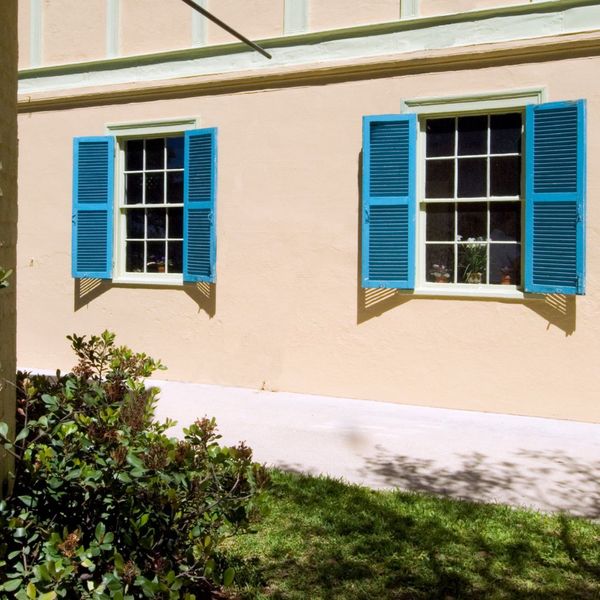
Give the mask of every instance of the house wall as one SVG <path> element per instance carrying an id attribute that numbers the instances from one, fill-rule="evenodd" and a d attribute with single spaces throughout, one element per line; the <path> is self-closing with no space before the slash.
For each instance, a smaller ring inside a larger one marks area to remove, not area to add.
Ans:
<path id="1" fill-rule="evenodd" d="M 87 0 L 83 3 L 79 0 L 18 0 L 20 19 L 19 26 L 20 68 L 52 66 L 85 61 L 96 61 L 115 56 L 131 56 L 236 42 L 235 38 L 213 23 L 198 15 L 180 0 Z M 303 4 L 307 24 L 292 28 L 294 33 L 319 31 L 396 21 L 403 14 L 413 17 L 411 12 L 401 8 L 401 0 L 354 0 L 350 10 L 345 0 L 216 0 L 204 0 L 203 6 L 250 39 L 258 40 L 283 36 L 286 7 L 289 11 L 292 3 Z M 421 16 L 431 16 L 530 3 L 524 0 L 405 0 L 407 6 L 416 6 L 416 13 Z"/>
<path id="2" fill-rule="evenodd" d="M 600 421 L 600 410 L 595 375 L 600 357 L 600 172 L 592 167 L 600 158 L 600 95 L 595 75 L 600 69 L 600 58 L 593 56 L 557 60 L 499 60 L 495 66 L 426 69 L 404 74 L 282 86 L 257 91 L 221 92 L 142 102 L 118 103 L 28 112 L 21 115 L 19 349 L 19 365 L 40 368 L 71 367 L 73 360 L 64 336 L 70 333 L 95 333 L 107 328 L 116 332 L 121 342 L 161 358 L 168 367 L 167 379 L 370 399 L 411 404 L 593 421 Z M 528 89 L 544 87 L 548 100 L 588 99 L 587 296 L 579 297 L 552 296 L 520 300 L 409 297 L 386 290 L 362 290 L 359 283 L 361 116 L 399 112 L 402 100 Z M 107 123 L 176 118 L 198 116 L 200 126 L 218 126 L 217 279 L 216 286 L 148 287 L 74 281 L 70 276 L 72 137 L 104 134 Z"/>
<path id="3" fill-rule="evenodd" d="M 0 2 L 0 266 L 14 269 L 16 260 L 17 218 L 17 135 L 16 110 L 17 76 L 17 6 L 15 1 Z M 15 405 L 14 380 L 16 368 L 16 275 L 12 274 L 9 288 L 0 289 L 0 420 L 8 423 L 14 433 Z M 11 467 L 11 459 L 0 450 L 0 482 L 4 480 Z M 3 489 L 0 485 L 0 497 Z"/>

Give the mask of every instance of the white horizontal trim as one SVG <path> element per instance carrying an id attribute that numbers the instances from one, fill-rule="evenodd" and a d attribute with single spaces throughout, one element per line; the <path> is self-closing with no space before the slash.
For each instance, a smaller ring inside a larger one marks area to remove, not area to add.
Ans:
<path id="1" fill-rule="evenodd" d="M 506 90 L 481 94 L 469 94 L 458 96 L 427 98 L 406 99 L 402 101 L 401 112 L 419 114 L 452 114 L 470 112 L 490 112 L 503 109 L 524 107 L 530 104 L 539 104 L 545 102 L 547 94 L 545 86 L 526 90 Z"/>
<path id="2" fill-rule="evenodd" d="M 153 286 L 183 286 L 183 278 L 182 274 L 174 274 L 146 273 L 138 275 L 129 273 L 123 276 L 113 278 L 112 283 L 117 285 L 122 284 L 130 285 Z"/>
<path id="3" fill-rule="evenodd" d="M 543 2 L 533 5 L 507 7 L 501 10 L 478 11 L 471 14 L 399 21 L 390 24 L 277 38 L 263 43 L 274 57 L 269 61 L 236 43 L 184 52 L 126 59 L 122 58 L 75 66 L 31 70 L 21 73 L 19 94 L 27 94 L 55 90 L 82 89 L 86 87 L 168 80 L 176 78 L 233 73 L 252 70 L 258 73 L 276 68 L 328 63 L 386 56 L 400 56 L 414 52 L 440 50 L 476 45 L 524 40 L 589 31 L 600 30 L 600 5 L 591 5 L 589 0 L 563 0 L 559 2 Z"/>
<path id="4" fill-rule="evenodd" d="M 422 285 L 411 291 L 397 291 L 401 294 L 416 296 L 439 297 L 460 297 L 473 299 L 480 298 L 491 298 L 513 300 L 535 300 L 545 298 L 540 294 L 532 294 L 526 293 L 513 286 L 496 286 L 465 284 L 466 285 L 457 284 L 447 285 L 441 284 Z"/>
<path id="5" fill-rule="evenodd" d="M 129 122 L 125 123 L 110 123 L 105 126 L 107 134 L 121 136 L 144 135 L 149 135 L 171 133 L 178 133 L 183 131 L 196 129 L 198 121 L 197 117 L 186 117 L 184 118 L 157 120 L 133 123 Z"/>

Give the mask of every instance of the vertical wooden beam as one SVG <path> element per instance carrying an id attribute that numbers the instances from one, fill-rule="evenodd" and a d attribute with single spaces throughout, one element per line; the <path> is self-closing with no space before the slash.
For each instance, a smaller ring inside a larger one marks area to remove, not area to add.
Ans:
<path id="1" fill-rule="evenodd" d="M 0 4 L 0 263 L 2 267 L 15 270 L 16 255 L 17 187 L 17 49 L 17 0 L 3 0 Z M 9 435 L 14 435 L 15 419 L 15 390 L 14 385 L 16 366 L 16 276 L 14 271 L 10 278 L 10 287 L 0 289 L 0 420 L 9 424 Z M 4 492 L 8 472 L 13 469 L 12 459 L 0 449 L 0 495 Z"/>

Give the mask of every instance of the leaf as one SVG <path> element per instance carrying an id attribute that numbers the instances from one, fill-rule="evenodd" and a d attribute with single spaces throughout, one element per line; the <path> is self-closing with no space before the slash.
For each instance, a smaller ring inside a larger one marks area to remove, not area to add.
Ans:
<path id="1" fill-rule="evenodd" d="M 143 469 L 144 468 L 144 464 L 141 459 L 137 456 L 131 453 L 128 453 L 126 459 L 129 464 L 134 467 L 139 469 Z"/>
<path id="2" fill-rule="evenodd" d="M 8 424 L 4 422 L 0 422 L 0 436 L 7 438 L 8 434 Z"/>
<path id="3" fill-rule="evenodd" d="M 6 582 L 2 585 L 0 589 L 2 589 L 5 591 L 14 591 L 18 589 L 21 585 L 22 581 L 21 577 L 17 579 L 13 579 Z"/>
<path id="4" fill-rule="evenodd" d="M 223 585 L 227 587 L 231 585 L 233 582 L 235 574 L 235 569 L 232 567 L 228 567 L 225 571 L 223 575 Z"/>
<path id="5" fill-rule="evenodd" d="M 19 432 L 15 439 L 15 443 L 26 438 L 29 434 L 29 429 L 26 427 L 19 431 Z"/>
<path id="6" fill-rule="evenodd" d="M 105 525 L 101 522 L 99 522 L 96 527 L 95 530 L 95 538 L 100 542 L 102 541 L 106 530 Z"/>
<path id="7" fill-rule="evenodd" d="M 57 598 L 57 594 L 55 591 L 51 591 L 42 594 L 39 596 L 39 600 L 54 600 Z"/>
<path id="8" fill-rule="evenodd" d="M 33 600 L 35 599 L 37 595 L 37 591 L 36 587 L 34 583 L 30 582 L 27 586 L 27 597 Z"/>

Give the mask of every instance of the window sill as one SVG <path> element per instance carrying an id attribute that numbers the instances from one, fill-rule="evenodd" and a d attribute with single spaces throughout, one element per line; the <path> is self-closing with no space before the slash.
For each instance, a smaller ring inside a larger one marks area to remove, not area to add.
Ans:
<path id="1" fill-rule="evenodd" d="M 113 284 L 118 285 L 129 285 L 152 286 L 183 286 L 183 277 L 181 274 L 177 275 L 161 274 L 145 274 L 142 276 L 137 276 L 129 274 L 126 276 L 112 278 Z"/>
<path id="2" fill-rule="evenodd" d="M 544 295 L 526 293 L 514 286 L 493 286 L 468 284 L 464 285 L 456 284 L 452 285 L 438 284 L 433 284 L 429 285 L 425 284 L 416 288 L 412 291 L 406 293 L 417 296 L 442 297 L 483 298 L 489 298 L 513 300 L 526 300 L 543 299 Z"/>

